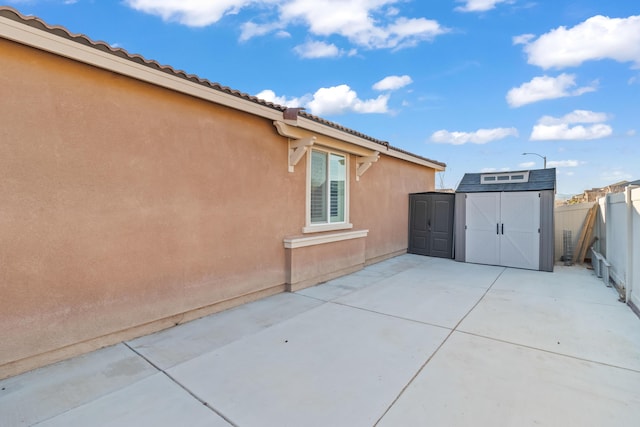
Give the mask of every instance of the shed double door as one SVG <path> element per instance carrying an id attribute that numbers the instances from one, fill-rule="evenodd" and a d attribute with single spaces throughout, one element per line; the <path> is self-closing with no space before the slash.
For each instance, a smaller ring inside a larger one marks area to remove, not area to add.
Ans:
<path id="1" fill-rule="evenodd" d="M 466 199 L 466 242 L 465 257 L 467 262 L 539 270 L 540 228 L 540 192 L 492 192 L 490 193 L 468 193 Z"/>
<path id="2" fill-rule="evenodd" d="M 408 253 L 445 258 L 453 258 L 453 239 L 454 205 L 455 195 L 448 193 L 423 193 L 410 195 L 410 224 Z"/>

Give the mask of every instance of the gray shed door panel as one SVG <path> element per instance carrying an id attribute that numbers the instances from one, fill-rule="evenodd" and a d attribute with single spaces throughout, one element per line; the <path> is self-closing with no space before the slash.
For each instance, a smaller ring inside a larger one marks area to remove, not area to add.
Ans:
<path id="1" fill-rule="evenodd" d="M 454 210 L 454 194 L 447 194 L 428 193 L 430 194 L 414 194 L 410 196 L 410 216 L 409 245 L 408 252 L 423 255 L 447 258 L 452 258 Z"/>
<path id="2" fill-rule="evenodd" d="M 434 198 L 432 215 L 431 234 L 431 256 L 446 258 L 452 258 L 453 233 L 454 211 L 453 207 L 454 201 L 454 196 L 448 196 L 444 198 Z"/>
<path id="3" fill-rule="evenodd" d="M 492 192 L 490 193 L 468 193 L 466 200 L 466 242 L 465 257 L 467 262 L 539 270 L 540 222 L 540 199 L 539 192 Z"/>
<path id="4" fill-rule="evenodd" d="M 428 255 L 430 252 L 430 243 L 429 222 L 430 200 L 414 198 L 411 204 L 411 226 L 410 235 L 409 252 L 422 255 Z"/>

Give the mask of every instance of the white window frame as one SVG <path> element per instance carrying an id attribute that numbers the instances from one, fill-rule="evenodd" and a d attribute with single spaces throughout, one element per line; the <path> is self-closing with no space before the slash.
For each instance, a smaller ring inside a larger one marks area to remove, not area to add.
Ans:
<path id="1" fill-rule="evenodd" d="M 313 147 L 307 150 L 306 157 L 306 162 L 307 166 L 306 179 L 305 222 L 305 226 L 302 233 L 309 233 L 329 231 L 339 230 L 352 229 L 353 225 L 349 222 L 350 188 L 350 154 L 328 148 L 314 145 Z M 332 154 L 338 155 L 344 157 L 345 161 L 345 190 L 344 213 L 344 221 L 340 222 L 315 223 L 311 223 L 311 160 L 313 150 L 327 154 L 327 159 Z"/>

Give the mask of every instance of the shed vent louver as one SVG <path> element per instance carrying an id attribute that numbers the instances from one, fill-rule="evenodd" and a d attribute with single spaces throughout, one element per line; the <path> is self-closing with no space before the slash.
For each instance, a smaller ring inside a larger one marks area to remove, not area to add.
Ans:
<path id="1" fill-rule="evenodd" d="M 527 170 L 526 172 L 504 173 L 497 173 L 481 174 L 481 184 L 493 184 L 516 183 L 525 183 L 529 181 L 529 173 Z"/>

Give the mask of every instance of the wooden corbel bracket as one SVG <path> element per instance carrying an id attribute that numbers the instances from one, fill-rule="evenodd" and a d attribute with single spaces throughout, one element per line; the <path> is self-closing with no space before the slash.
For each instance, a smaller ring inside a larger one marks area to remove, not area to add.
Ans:
<path id="1" fill-rule="evenodd" d="M 371 165 L 379 160 L 379 156 L 380 152 L 376 151 L 373 155 L 369 156 L 358 157 L 356 163 L 357 163 L 356 176 L 356 180 L 359 181 L 361 176 L 368 170 Z"/>
<path id="2" fill-rule="evenodd" d="M 304 155 L 309 147 L 313 145 L 316 141 L 316 136 L 310 137 L 289 141 L 289 166 L 288 168 L 289 172 L 294 172 L 294 168 Z"/>

